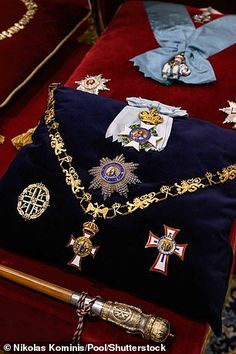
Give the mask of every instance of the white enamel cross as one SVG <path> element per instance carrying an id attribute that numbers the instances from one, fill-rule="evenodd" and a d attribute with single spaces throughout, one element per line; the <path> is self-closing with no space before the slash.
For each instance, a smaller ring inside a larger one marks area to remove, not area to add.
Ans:
<path id="1" fill-rule="evenodd" d="M 156 259 L 154 263 L 150 269 L 150 271 L 154 271 L 162 273 L 167 276 L 167 272 L 169 257 L 172 254 L 176 254 L 183 261 L 185 252 L 187 244 L 176 244 L 175 239 L 176 236 L 180 230 L 164 225 L 165 234 L 161 237 L 157 236 L 150 231 L 148 240 L 144 248 L 154 247 L 158 248 L 159 254 Z"/>

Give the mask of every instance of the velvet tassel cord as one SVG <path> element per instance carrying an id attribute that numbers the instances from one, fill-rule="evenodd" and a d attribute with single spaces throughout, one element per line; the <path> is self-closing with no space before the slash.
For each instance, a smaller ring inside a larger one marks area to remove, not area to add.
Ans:
<path id="1" fill-rule="evenodd" d="M 141 334 L 145 339 L 160 343 L 165 342 L 168 338 L 173 336 L 170 332 L 170 323 L 165 319 L 149 314 L 142 313 L 142 310 L 136 307 L 122 303 L 117 302 L 107 301 L 99 297 L 94 298 L 87 294 L 84 296 L 85 293 L 77 293 L 71 290 L 59 286 L 41 279 L 19 271 L 6 266 L 0 265 L 0 276 L 8 280 L 59 300 L 73 305 L 78 308 L 81 302 L 81 297 L 83 297 L 83 305 L 90 310 L 88 314 L 97 316 L 104 320 L 112 323 L 132 334 Z"/>

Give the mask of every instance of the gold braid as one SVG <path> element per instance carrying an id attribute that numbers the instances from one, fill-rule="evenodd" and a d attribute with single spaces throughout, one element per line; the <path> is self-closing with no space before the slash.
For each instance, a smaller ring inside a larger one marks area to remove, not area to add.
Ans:
<path id="1" fill-rule="evenodd" d="M 72 164 L 73 158 L 68 154 L 62 137 L 58 129 L 60 124 L 55 120 L 54 103 L 55 105 L 54 92 L 58 85 L 51 85 L 49 92 L 48 105 L 45 115 L 45 122 L 49 133 L 50 143 L 57 158 L 62 171 L 65 176 L 66 183 L 71 187 L 72 192 L 80 202 L 81 207 L 85 213 L 91 215 L 95 219 L 100 217 L 106 219 L 112 219 L 117 216 L 130 214 L 137 210 L 148 208 L 151 204 L 161 202 L 169 198 L 183 195 L 187 193 L 193 193 L 201 189 L 227 182 L 236 178 L 236 163 L 226 167 L 215 173 L 208 172 L 202 177 L 197 177 L 181 181 L 180 183 L 175 183 L 171 186 L 167 185 L 162 185 L 158 191 L 149 193 L 135 198 L 131 201 L 127 201 L 125 204 L 115 203 L 110 207 L 92 201 L 92 196 L 90 193 L 86 192 L 79 177 Z"/>
<path id="2" fill-rule="evenodd" d="M 36 3 L 32 0 L 21 0 L 24 4 L 27 10 L 20 20 L 17 22 L 12 26 L 7 29 L 0 32 L 0 40 L 3 40 L 7 38 L 11 38 L 13 35 L 17 33 L 25 27 L 33 18 L 36 12 L 38 7 Z"/>

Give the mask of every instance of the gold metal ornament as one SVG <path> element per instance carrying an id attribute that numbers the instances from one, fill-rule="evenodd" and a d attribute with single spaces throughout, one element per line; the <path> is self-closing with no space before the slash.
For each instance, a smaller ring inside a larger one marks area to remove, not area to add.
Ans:
<path id="1" fill-rule="evenodd" d="M 158 111 L 156 107 L 149 109 L 149 111 L 142 111 L 138 114 L 139 118 L 142 122 L 147 123 L 145 124 L 155 125 L 163 123 L 163 119 L 158 113 Z"/>
<path id="2" fill-rule="evenodd" d="M 123 196 L 127 197 L 128 189 L 128 184 L 133 184 L 140 183 L 139 179 L 133 172 L 138 166 L 138 164 L 133 162 L 129 163 L 125 162 L 123 154 L 119 156 L 112 160 L 106 157 L 100 160 L 100 166 L 92 168 L 89 172 L 94 178 L 89 187 L 94 189 L 101 188 L 104 200 L 108 197 L 110 197 L 112 193 L 116 192 Z"/>
<path id="3" fill-rule="evenodd" d="M 100 314 L 101 318 L 105 320 L 113 323 L 124 329 L 129 332 L 134 333 L 139 333 L 147 340 L 152 340 L 156 342 L 165 342 L 168 337 L 173 335 L 170 334 L 170 324 L 167 320 L 160 317 L 156 317 L 151 314 L 144 314 L 141 309 L 133 306 L 118 302 L 106 301 L 103 306 Z"/>
<path id="4" fill-rule="evenodd" d="M 50 197 L 49 191 L 45 185 L 41 183 L 34 183 L 36 184 L 31 184 L 23 190 L 23 192 L 19 195 L 18 199 L 17 208 L 18 213 L 26 220 L 30 220 L 35 219 L 39 217 L 45 212 L 49 205 Z"/>
<path id="5" fill-rule="evenodd" d="M 94 258 L 99 248 L 99 246 L 93 246 L 91 239 L 95 234 L 99 232 L 99 228 L 98 227 L 95 223 L 94 221 L 88 221 L 83 224 L 83 236 L 78 237 L 77 239 L 72 235 L 67 245 L 67 247 L 72 247 L 75 255 L 71 261 L 67 264 L 73 266 L 81 270 L 81 266 L 82 258 L 86 257 L 90 255 Z"/>

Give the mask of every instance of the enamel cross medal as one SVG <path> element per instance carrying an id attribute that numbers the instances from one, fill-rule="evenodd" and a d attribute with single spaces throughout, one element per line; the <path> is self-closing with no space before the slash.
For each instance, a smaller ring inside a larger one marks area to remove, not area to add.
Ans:
<path id="1" fill-rule="evenodd" d="M 185 252 L 187 244 L 177 244 L 175 240 L 176 236 L 180 230 L 164 225 L 165 235 L 159 238 L 150 231 L 148 240 L 144 248 L 154 247 L 158 249 L 159 253 L 154 263 L 150 269 L 150 271 L 154 271 L 162 273 L 167 276 L 167 271 L 169 256 L 173 254 L 177 255 L 183 261 Z"/>
<path id="2" fill-rule="evenodd" d="M 93 246 L 91 239 L 95 234 L 99 232 L 99 229 L 97 225 L 92 221 L 90 222 L 85 222 L 83 225 L 83 236 L 76 238 L 72 235 L 67 246 L 68 247 L 73 247 L 73 250 L 75 255 L 71 261 L 67 264 L 73 266 L 81 270 L 81 266 L 82 258 L 86 257 L 86 256 L 90 255 L 94 258 L 99 248 L 99 246 Z"/>
<path id="3" fill-rule="evenodd" d="M 152 108 L 148 111 L 140 111 L 139 116 L 140 122 L 129 126 L 125 126 L 125 129 L 119 133 L 119 139 L 124 147 L 132 147 L 138 151 L 142 149 L 146 151 L 155 150 L 157 146 L 158 141 L 162 140 L 162 137 L 158 136 L 155 128 L 158 124 L 163 123 L 163 119 L 158 113 L 156 108 Z"/>

